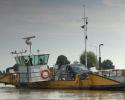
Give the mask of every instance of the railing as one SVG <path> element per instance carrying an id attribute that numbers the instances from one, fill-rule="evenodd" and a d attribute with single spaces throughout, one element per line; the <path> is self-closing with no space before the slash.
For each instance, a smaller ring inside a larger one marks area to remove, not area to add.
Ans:
<path id="1" fill-rule="evenodd" d="M 26 83 L 27 84 L 29 82 L 45 81 L 58 81 L 62 80 L 63 81 L 68 80 L 72 80 L 70 81 L 75 80 L 76 74 L 74 73 L 68 73 L 60 74 L 62 73 L 54 74 L 50 74 L 49 78 L 44 80 L 41 76 L 41 73 L 40 72 L 36 72 L 28 73 L 24 72 L 22 73 L 9 73 L 4 76 L 1 78 L 0 77 L 0 82 L 3 83 L 9 84 L 18 85 L 22 83 Z M 80 75 L 81 80 L 84 76 Z"/>
<path id="2" fill-rule="evenodd" d="M 51 80 L 57 81 L 60 80 L 75 80 L 75 74 L 71 73 L 73 74 L 66 73 L 68 74 L 58 74 L 60 75 L 56 74 L 58 75 L 55 74 L 51 76 Z"/>
<path id="3" fill-rule="evenodd" d="M 40 81 L 44 80 L 43 78 L 42 80 L 41 73 L 40 72 L 36 72 L 28 73 L 24 72 L 26 73 L 18 73 L 19 75 L 19 83 L 27 82 Z M 62 80 L 75 80 L 75 74 L 71 73 L 72 74 L 66 74 L 68 73 L 64 74 L 50 74 L 49 78 L 50 76 L 49 80 L 55 81 Z"/>
<path id="4" fill-rule="evenodd" d="M 97 72 L 97 74 L 103 76 L 108 77 L 112 77 L 125 76 L 125 70 L 104 70 Z"/>

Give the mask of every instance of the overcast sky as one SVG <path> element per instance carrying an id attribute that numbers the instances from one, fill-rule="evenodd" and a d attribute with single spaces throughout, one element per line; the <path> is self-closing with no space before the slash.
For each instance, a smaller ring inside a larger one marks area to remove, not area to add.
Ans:
<path id="1" fill-rule="evenodd" d="M 84 24 L 82 19 L 83 13 L 83 5 L 86 5 L 86 15 L 88 18 L 88 33 L 87 31 L 88 37 L 88 50 L 96 53 L 96 48 L 98 56 L 98 47 L 101 42 L 105 45 L 101 47 L 101 52 L 102 60 L 107 59 L 112 60 L 116 68 L 125 68 L 125 44 L 124 46 L 125 38 L 125 0 L 0 0 L 0 69 L 2 70 L 15 64 L 14 55 L 11 55 L 10 52 L 15 50 L 20 51 L 28 48 L 23 39 L 23 37 L 35 35 L 37 37 L 32 40 L 32 53 L 37 54 L 36 50 L 39 49 L 41 54 L 50 53 L 49 66 L 53 66 L 55 63 L 58 56 L 62 54 L 66 56 L 72 62 L 76 60 L 79 61 L 79 56 L 84 50 L 84 35 L 83 30 L 79 27 Z"/>

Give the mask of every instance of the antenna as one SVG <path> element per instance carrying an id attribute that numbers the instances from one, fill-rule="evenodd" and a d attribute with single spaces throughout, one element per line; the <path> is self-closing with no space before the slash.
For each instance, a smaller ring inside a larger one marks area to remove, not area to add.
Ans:
<path id="1" fill-rule="evenodd" d="M 20 51 L 21 57 L 22 55 L 22 54 L 27 52 L 27 50 L 22 51 L 24 50 Z"/>
<path id="2" fill-rule="evenodd" d="M 40 51 L 38 48 L 37 50 L 38 56 Z"/>
<path id="3" fill-rule="evenodd" d="M 12 51 L 11 54 L 16 54 L 18 56 L 19 53 L 15 50 L 16 51 Z"/>
<path id="4" fill-rule="evenodd" d="M 87 33 L 87 29 L 88 21 L 88 17 L 86 17 L 85 12 L 85 5 L 83 5 L 84 11 L 84 17 L 82 18 L 84 21 L 84 25 L 81 26 L 82 29 L 84 29 L 84 33 L 85 43 L 85 65 L 87 68 L 87 38 L 88 40 Z"/>
<path id="5" fill-rule="evenodd" d="M 27 52 L 27 50 L 24 50 L 23 52 L 23 50 L 19 52 L 18 53 L 15 49 L 15 51 L 12 51 L 11 54 L 16 54 L 18 56 L 20 53 L 22 57 L 22 54 Z"/>
<path id="6" fill-rule="evenodd" d="M 33 38 L 35 38 L 35 36 L 29 36 L 31 37 L 26 37 L 22 38 L 25 39 L 25 43 L 30 46 L 30 55 L 31 53 L 31 48 L 32 42 L 30 40 Z"/>

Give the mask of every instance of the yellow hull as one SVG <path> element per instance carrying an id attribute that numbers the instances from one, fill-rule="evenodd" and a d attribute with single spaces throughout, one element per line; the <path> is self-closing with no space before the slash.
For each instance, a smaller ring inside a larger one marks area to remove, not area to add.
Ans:
<path id="1" fill-rule="evenodd" d="M 125 88 L 125 84 L 123 84 L 117 81 L 109 79 L 105 77 L 100 76 L 95 74 L 89 74 L 87 78 L 82 80 L 81 80 L 79 75 L 76 75 L 76 76 L 75 80 L 62 80 L 46 81 L 31 82 L 20 84 L 19 82 L 18 75 L 16 76 L 12 74 L 8 74 L 4 76 L 5 77 L 0 78 L 0 83 L 11 84 L 17 86 L 15 87 L 19 87 L 22 88 L 23 86 L 29 88 L 44 89 L 42 88 L 53 89 L 121 89 Z"/>
<path id="2" fill-rule="evenodd" d="M 119 89 L 125 87 L 125 85 L 121 84 L 121 83 L 114 80 L 111 80 L 104 77 L 93 74 L 90 74 L 87 79 L 81 80 L 80 79 L 79 75 L 77 75 L 75 80 L 69 81 L 64 80 L 62 81 L 63 80 L 59 81 L 61 80 L 55 81 L 43 81 L 45 82 L 41 81 L 37 82 L 31 82 L 27 84 L 28 88 L 36 88 L 40 89 L 42 88 L 61 89 Z"/>

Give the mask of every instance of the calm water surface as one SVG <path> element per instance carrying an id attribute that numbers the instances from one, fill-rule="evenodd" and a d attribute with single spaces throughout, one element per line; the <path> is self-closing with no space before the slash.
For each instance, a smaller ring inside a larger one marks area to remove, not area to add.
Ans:
<path id="1" fill-rule="evenodd" d="M 12 100 L 39 100 L 44 99 L 48 100 L 53 99 L 53 100 L 57 99 L 58 100 L 58 99 L 67 100 L 125 100 L 125 91 L 102 91 L 86 90 L 51 90 L 53 89 L 49 90 L 47 89 L 42 90 L 26 89 L 17 89 L 13 87 L 3 86 L 1 86 L 0 89 L 0 100 L 5 100 L 3 99 Z"/>

